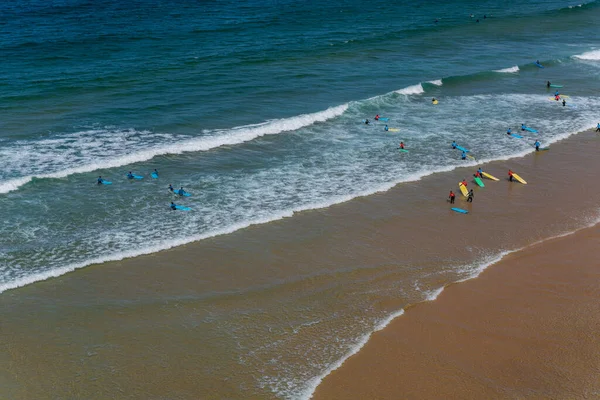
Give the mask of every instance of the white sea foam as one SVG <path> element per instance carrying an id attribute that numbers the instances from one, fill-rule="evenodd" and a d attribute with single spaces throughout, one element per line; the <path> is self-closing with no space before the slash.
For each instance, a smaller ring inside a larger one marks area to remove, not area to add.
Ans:
<path id="1" fill-rule="evenodd" d="M 428 81 L 428 83 L 438 86 L 442 86 L 443 84 L 442 80 L 441 79 L 437 79 L 439 80 Z"/>
<path id="2" fill-rule="evenodd" d="M 198 138 L 184 140 L 171 144 L 161 144 L 147 149 L 136 151 L 107 158 L 98 158 L 86 162 L 81 165 L 65 168 L 50 173 L 34 174 L 11 179 L 0 183 L 0 193 L 5 193 L 16 190 L 23 185 L 29 182 L 34 178 L 63 178 L 75 174 L 90 172 L 101 169 L 114 168 L 146 161 L 158 156 L 169 154 L 180 154 L 186 152 L 194 152 L 205 151 L 226 145 L 233 145 L 247 142 L 262 136 L 271 135 L 297 130 L 341 115 L 348 109 L 348 103 L 315 113 L 301 115 L 289 118 L 269 121 L 264 123 L 239 127 L 228 130 L 216 131 L 211 135 Z"/>
<path id="3" fill-rule="evenodd" d="M 505 68 L 505 69 L 496 70 L 493 72 L 504 73 L 518 73 L 520 70 L 518 66 L 512 66 L 514 67 Z"/>
<path id="4" fill-rule="evenodd" d="M 600 60 L 600 50 L 594 50 L 592 51 L 587 52 L 577 55 L 575 55 L 572 57 L 578 59 L 583 60 L 589 60 L 596 61 Z"/>
<path id="5" fill-rule="evenodd" d="M 395 93 L 406 95 L 411 95 L 420 94 L 424 93 L 424 89 L 420 83 L 419 84 L 410 86 L 407 87 L 399 90 L 396 90 Z"/>

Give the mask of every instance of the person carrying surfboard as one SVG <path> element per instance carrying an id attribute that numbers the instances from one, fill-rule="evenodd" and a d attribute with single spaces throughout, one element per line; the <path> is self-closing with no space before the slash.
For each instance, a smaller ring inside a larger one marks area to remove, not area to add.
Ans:
<path id="1" fill-rule="evenodd" d="M 536 151 L 537 152 L 539 152 L 540 146 L 541 145 L 539 141 L 537 139 L 534 144 Z"/>
<path id="2" fill-rule="evenodd" d="M 455 203 L 455 195 L 453 191 L 451 189 L 449 195 L 450 203 L 453 204 Z"/>
<path id="3" fill-rule="evenodd" d="M 509 178 L 509 182 L 510 180 L 512 183 L 513 179 L 513 174 L 512 170 L 509 169 L 508 174 Z"/>

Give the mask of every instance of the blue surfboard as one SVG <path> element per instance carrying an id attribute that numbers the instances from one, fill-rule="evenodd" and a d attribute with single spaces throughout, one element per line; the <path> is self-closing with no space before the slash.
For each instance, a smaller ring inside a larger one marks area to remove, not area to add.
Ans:
<path id="1" fill-rule="evenodd" d="M 112 182 L 104 180 L 102 182 L 103 185 L 111 185 L 112 183 Z"/>
<path id="2" fill-rule="evenodd" d="M 530 132 L 537 133 L 538 131 L 532 128 L 526 127 L 524 127 L 524 129 Z"/>
<path id="3" fill-rule="evenodd" d="M 457 145 L 455 148 L 461 151 L 467 152 L 471 151 L 469 150 Z"/>
<path id="4" fill-rule="evenodd" d="M 535 65 L 539 68 L 544 68 L 544 66 L 539 63 L 535 62 L 534 61 L 534 65 Z"/>
<path id="5" fill-rule="evenodd" d="M 380 121 L 386 122 L 389 121 L 389 118 L 385 117 L 381 117 L 377 120 Z"/>
<path id="6" fill-rule="evenodd" d="M 182 192 L 184 193 L 180 193 L 180 189 L 175 189 L 177 190 L 173 190 L 173 194 L 174 193 L 181 196 L 190 197 L 191 195 L 191 193 L 184 191 Z"/>
<path id="7" fill-rule="evenodd" d="M 132 178 L 128 176 L 126 177 L 129 179 L 139 179 L 137 180 L 143 179 L 143 176 L 137 175 L 133 175 L 133 177 Z"/>
<path id="8" fill-rule="evenodd" d="M 450 209 L 456 212 L 464 214 L 468 214 L 468 211 L 463 209 L 457 208 L 452 208 Z"/>
<path id="9" fill-rule="evenodd" d="M 517 134 L 512 133 L 510 134 L 512 137 L 519 138 L 523 138 L 523 136 Z"/>
<path id="10" fill-rule="evenodd" d="M 151 175 L 152 178 L 156 179 L 158 178 L 158 174 L 156 172 L 152 172 Z"/>
<path id="11" fill-rule="evenodd" d="M 190 208 L 185 206 L 179 205 L 175 205 L 175 208 L 179 210 L 185 211 L 189 211 L 192 209 Z"/>

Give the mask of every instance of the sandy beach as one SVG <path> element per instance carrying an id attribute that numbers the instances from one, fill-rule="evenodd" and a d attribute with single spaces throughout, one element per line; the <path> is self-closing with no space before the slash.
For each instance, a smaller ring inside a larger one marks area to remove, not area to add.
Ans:
<path id="1" fill-rule="evenodd" d="M 417 304 L 383 330 L 375 333 L 365 347 L 325 379 L 314 395 L 315 399 L 600 399 L 600 227 L 596 226 L 565 237 L 547 241 L 510 255 L 484 272 L 476 279 L 448 286 L 435 301 Z"/>
<path id="2" fill-rule="evenodd" d="M 456 183 L 474 172 L 474 166 L 437 174 L 397 186 L 388 191 L 312 211 L 150 255 L 96 265 L 0 294 L 0 397 L 18 399 L 95 398 L 275 398 L 299 396 L 286 391 L 288 386 L 305 387 L 303 397 L 313 390 L 309 384 L 342 359 L 356 352 L 368 334 L 394 313 L 407 308 L 408 313 L 371 337 L 366 346 L 326 379 L 315 394 L 317 398 L 448 398 L 561 398 L 565 393 L 592 396 L 598 373 L 597 337 L 592 327 L 598 325 L 596 228 L 529 248 L 534 243 L 597 223 L 600 187 L 594 184 L 600 165 L 600 139 L 592 132 L 584 132 L 553 145 L 550 151 L 482 166 L 501 180 L 476 189 L 475 201 L 470 206 L 460 197 L 455 205 L 471 210 L 468 215 L 453 213 L 445 199 Z M 472 277 L 506 253 L 520 249 L 473 281 L 448 287 L 435 302 L 421 303 L 446 285 Z M 528 185 L 508 182 L 505 175 L 509 167 L 529 181 Z"/>

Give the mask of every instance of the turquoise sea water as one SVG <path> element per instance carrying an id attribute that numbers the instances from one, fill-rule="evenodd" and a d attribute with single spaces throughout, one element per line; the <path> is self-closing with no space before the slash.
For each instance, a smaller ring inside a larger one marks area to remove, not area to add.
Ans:
<path id="1" fill-rule="evenodd" d="M 596 124 L 600 65 L 599 32 L 590 28 L 600 14 L 600 4 L 563 1 L 461 2 L 392 5 L 386 2 L 306 3 L 294 1 L 272 2 L 152 2 L 23 1 L 1 4 L 0 154 L 0 291 L 95 262 L 146 253 L 288 215 L 295 210 L 326 206 L 463 163 L 447 146 L 453 139 L 472 150 L 480 160 L 504 158 L 531 151 L 532 137 L 517 142 L 502 135 L 506 128 L 524 123 L 543 132 L 543 145 Z M 571 95 L 568 108 L 547 100 L 546 80 L 565 85 L 562 91 Z M 391 118 L 388 125 L 401 131 L 386 134 L 381 123 L 366 126 L 360 122 L 377 114 Z M 194 194 L 182 201 L 166 192 L 169 182 Z M 193 209 L 192 213 L 170 212 L 168 205 L 172 199 Z M 411 150 L 410 157 L 400 155 L 394 150 L 402 139 Z M 140 181 L 128 181 L 124 175 L 131 170 L 146 177 Z M 95 186 L 98 175 L 114 183 L 110 186 Z M 532 64 L 538 58 L 547 67 L 541 70 Z M 149 173 L 157 167 L 160 179 L 152 179 Z M 437 107 L 429 103 L 433 95 L 441 100 Z"/>

